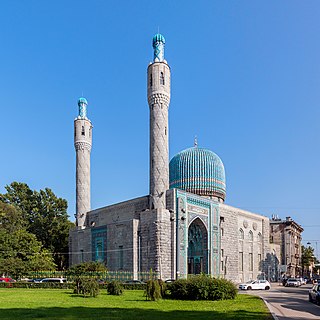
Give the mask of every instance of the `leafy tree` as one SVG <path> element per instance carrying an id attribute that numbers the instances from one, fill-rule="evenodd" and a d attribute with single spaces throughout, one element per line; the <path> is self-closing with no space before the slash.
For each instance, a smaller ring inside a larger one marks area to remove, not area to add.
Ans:
<path id="1" fill-rule="evenodd" d="M 12 205 L 19 209 L 21 213 L 21 219 L 26 225 L 26 230 L 36 236 L 37 240 L 41 242 L 44 248 L 53 254 L 54 261 L 60 270 L 68 268 L 68 246 L 69 230 L 74 224 L 68 220 L 67 209 L 67 201 L 56 196 L 51 189 L 47 188 L 39 191 L 32 191 L 26 183 L 14 182 L 4 188 L 8 191 L 4 194 L 0 194 L 0 202 Z"/>
<path id="2" fill-rule="evenodd" d="M 306 247 L 302 245 L 301 248 L 301 262 L 303 270 L 306 271 L 310 269 L 308 268 L 312 265 L 320 263 L 319 262 L 315 256 L 314 253 L 314 248 L 310 247 L 311 246 Z M 313 268 L 312 272 L 315 273 L 317 272 L 316 268 Z"/>
<path id="3" fill-rule="evenodd" d="M 302 245 L 301 248 L 301 263 L 303 267 L 307 267 L 308 268 L 310 266 L 314 259 L 314 249 L 311 247 L 310 246 L 306 247 Z"/>
<path id="4" fill-rule="evenodd" d="M 28 271 L 35 270 L 41 270 L 44 266 L 46 270 L 52 270 L 56 267 L 50 254 L 48 256 L 45 251 L 42 251 L 41 243 L 37 240 L 35 235 L 30 233 L 23 229 L 10 232 L 4 229 L 0 229 L 0 250 L 1 254 L 0 259 L 0 273 L 10 275 L 15 278 L 19 278 L 26 274 Z"/>
<path id="5" fill-rule="evenodd" d="M 26 224 L 24 220 L 23 219 L 21 212 L 18 208 L 12 205 L 6 203 L 0 202 L 0 230 L 5 230 L 9 232 L 10 233 L 20 229 L 25 228 Z"/>

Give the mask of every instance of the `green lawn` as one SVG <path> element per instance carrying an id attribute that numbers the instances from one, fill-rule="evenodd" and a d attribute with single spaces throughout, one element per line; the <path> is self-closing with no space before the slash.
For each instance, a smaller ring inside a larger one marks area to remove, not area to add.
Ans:
<path id="1" fill-rule="evenodd" d="M 96 298 L 85 298 L 72 294 L 71 290 L 47 289 L 22 289 L 4 288 L 0 290 L 0 319 L 100 319 L 159 320 L 174 319 L 194 319 L 198 320 L 207 319 L 237 319 L 268 320 L 272 319 L 264 302 L 257 297 L 243 294 L 239 295 L 235 300 L 219 301 L 187 301 L 161 300 L 156 302 L 146 301 L 143 295 L 143 291 L 125 291 L 122 296 L 111 296 L 103 292 Z"/>

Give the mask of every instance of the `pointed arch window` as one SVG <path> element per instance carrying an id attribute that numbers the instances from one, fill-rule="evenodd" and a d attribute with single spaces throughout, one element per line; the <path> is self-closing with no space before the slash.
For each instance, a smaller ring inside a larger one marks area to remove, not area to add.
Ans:
<path id="1" fill-rule="evenodd" d="M 248 236 L 249 241 L 251 241 L 252 243 L 253 239 L 253 233 L 250 229 Z"/>
<path id="2" fill-rule="evenodd" d="M 240 228 L 239 231 L 239 239 L 242 240 L 244 239 L 244 232 L 242 228 Z"/>
<path id="3" fill-rule="evenodd" d="M 257 238 L 258 242 L 261 243 L 262 241 L 262 236 L 260 232 L 259 231 Z"/>

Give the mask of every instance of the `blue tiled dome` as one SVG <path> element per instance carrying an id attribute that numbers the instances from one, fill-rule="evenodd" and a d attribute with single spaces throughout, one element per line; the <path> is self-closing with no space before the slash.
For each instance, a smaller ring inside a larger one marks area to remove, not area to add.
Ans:
<path id="1" fill-rule="evenodd" d="M 88 104 L 87 100 L 83 97 L 82 97 L 78 99 L 78 105 L 82 104 L 82 103 L 87 105 Z"/>
<path id="2" fill-rule="evenodd" d="M 170 183 L 170 188 L 176 188 L 202 196 L 216 197 L 224 201 L 226 196 L 226 192 L 225 173 L 224 166 L 220 158 L 213 152 L 203 148 L 193 147 L 182 151 L 172 158 L 169 165 Z"/>
<path id="3" fill-rule="evenodd" d="M 154 47 L 156 43 L 161 42 L 164 44 L 165 44 L 165 40 L 164 36 L 158 33 L 153 37 L 153 47 Z"/>

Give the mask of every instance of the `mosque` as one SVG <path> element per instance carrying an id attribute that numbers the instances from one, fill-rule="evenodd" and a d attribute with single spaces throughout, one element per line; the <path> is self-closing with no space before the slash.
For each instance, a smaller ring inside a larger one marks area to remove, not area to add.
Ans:
<path id="1" fill-rule="evenodd" d="M 223 277 L 238 282 L 254 279 L 270 271 L 269 256 L 276 253 L 269 241 L 270 222 L 267 217 L 230 206 L 224 203 L 226 196 L 226 181 L 224 165 L 218 155 L 207 149 L 198 147 L 196 141 L 194 146 L 180 152 L 169 161 L 168 134 L 168 112 L 170 101 L 170 67 L 164 57 L 165 38 L 160 34 L 156 34 L 153 38 L 154 58 L 147 71 L 147 95 L 150 113 L 150 186 L 148 195 L 93 210 L 90 207 L 90 154 L 92 143 L 92 123 L 87 117 L 87 100 L 81 97 L 78 102 L 79 114 L 74 123 L 74 142 L 76 153 L 76 226 L 70 233 L 70 265 L 88 261 L 103 261 L 111 271 L 121 270 L 131 272 L 134 279 L 139 279 L 140 272 L 147 272 L 151 269 L 162 279 L 186 278 L 188 274 L 198 274 L 202 272 L 217 277 Z"/>

